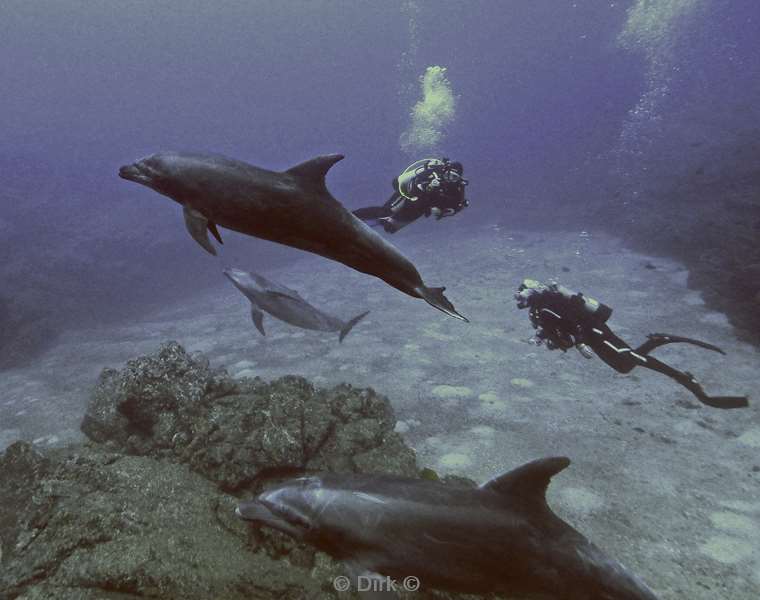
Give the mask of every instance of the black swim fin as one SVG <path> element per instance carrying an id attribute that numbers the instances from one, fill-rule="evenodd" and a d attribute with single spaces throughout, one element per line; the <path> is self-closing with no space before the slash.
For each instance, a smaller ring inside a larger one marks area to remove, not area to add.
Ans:
<path id="1" fill-rule="evenodd" d="M 711 396 L 703 395 L 697 397 L 703 404 L 719 409 L 729 409 L 744 408 L 749 407 L 748 398 L 744 396 Z"/>
<path id="2" fill-rule="evenodd" d="M 368 221 L 374 221 L 381 218 L 391 216 L 392 213 L 384 206 L 370 206 L 354 210 L 352 214 L 361 220 Z"/>
<path id="3" fill-rule="evenodd" d="M 724 355 L 727 354 L 722 349 L 714 345 L 698 340 L 690 338 L 662 333 L 655 333 L 647 335 L 648 340 L 637 349 L 636 352 L 644 355 L 656 348 L 671 343 L 685 343 L 697 346 L 706 349 L 717 352 Z"/>
<path id="4" fill-rule="evenodd" d="M 745 408 L 749 406 L 748 399 L 746 396 L 708 396 L 704 391 L 702 387 L 696 380 L 692 374 L 688 372 L 684 372 L 685 377 L 676 379 L 694 394 L 700 402 L 708 406 L 719 409 L 728 409 Z"/>

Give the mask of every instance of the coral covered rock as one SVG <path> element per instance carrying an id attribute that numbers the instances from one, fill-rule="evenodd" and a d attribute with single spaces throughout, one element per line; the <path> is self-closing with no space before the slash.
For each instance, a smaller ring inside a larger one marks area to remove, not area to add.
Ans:
<path id="1" fill-rule="evenodd" d="M 370 389 L 360 390 L 344 384 L 328 390 L 316 388 L 303 378 L 289 376 L 267 383 L 257 379 L 232 380 L 224 371 L 210 369 L 206 359 L 189 356 L 179 344 L 172 342 L 162 346 L 156 354 L 131 360 L 123 370 L 104 370 L 93 394 L 81 427 L 93 441 L 106 444 L 109 449 L 130 454 L 166 457 L 185 463 L 227 491 L 239 490 L 249 483 L 264 469 L 291 467 L 319 470 L 381 472 L 409 475 L 416 474 L 414 454 L 394 431 L 395 417 L 388 400 Z"/>

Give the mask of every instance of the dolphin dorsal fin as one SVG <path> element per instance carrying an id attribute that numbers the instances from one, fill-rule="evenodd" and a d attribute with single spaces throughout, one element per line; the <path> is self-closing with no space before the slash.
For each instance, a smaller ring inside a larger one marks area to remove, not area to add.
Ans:
<path id="1" fill-rule="evenodd" d="M 505 496 L 515 496 L 528 497 L 545 502 L 545 493 L 552 477 L 570 465 L 570 459 L 566 457 L 550 457 L 530 462 L 488 481 L 481 485 L 481 489 L 489 490 Z"/>
<path id="2" fill-rule="evenodd" d="M 325 178 L 326 174 L 333 165 L 343 159 L 345 155 L 337 154 L 330 154 L 328 155 L 322 155 L 299 164 L 287 170 L 286 173 L 294 176 L 304 181 L 321 187 L 325 187 Z"/>

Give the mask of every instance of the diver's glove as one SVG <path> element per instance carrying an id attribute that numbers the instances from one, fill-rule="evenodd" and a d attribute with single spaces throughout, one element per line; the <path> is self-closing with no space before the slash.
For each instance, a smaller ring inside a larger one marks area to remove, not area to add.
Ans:
<path id="1" fill-rule="evenodd" d="M 378 221 L 382 226 L 384 230 L 388 233 L 394 233 L 398 231 L 399 227 L 392 217 L 383 217 L 378 219 Z"/>
<path id="2" fill-rule="evenodd" d="M 572 335 L 556 327 L 544 323 L 540 316 L 540 311 L 536 309 L 531 309 L 530 314 L 531 323 L 535 330 L 536 330 L 530 341 L 537 345 L 545 345 L 547 349 L 552 350 L 559 349 L 565 352 L 577 344 Z"/>

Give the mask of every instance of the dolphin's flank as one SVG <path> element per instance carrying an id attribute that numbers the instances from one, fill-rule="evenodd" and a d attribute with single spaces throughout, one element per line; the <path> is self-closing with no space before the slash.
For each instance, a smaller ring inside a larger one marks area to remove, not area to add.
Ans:
<path id="1" fill-rule="evenodd" d="M 432 306 L 453 317 L 467 321 L 443 294 L 443 287 L 428 287 L 413 264 L 395 247 L 348 211 L 327 190 L 325 176 L 329 168 L 344 157 L 338 154 L 320 156 L 282 172 L 271 171 L 218 155 L 163 152 L 146 157 L 119 170 L 120 177 L 148 187 L 178 202 L 183 208 L 186 226 L 192 237 L 209 253 L 217 254 L 208 236 L 209 231 L 220 241 L 219 226 L 317 254 L 342 263 L 356 270 L 376 277 L 408 295 L 423 299 Z"/>

